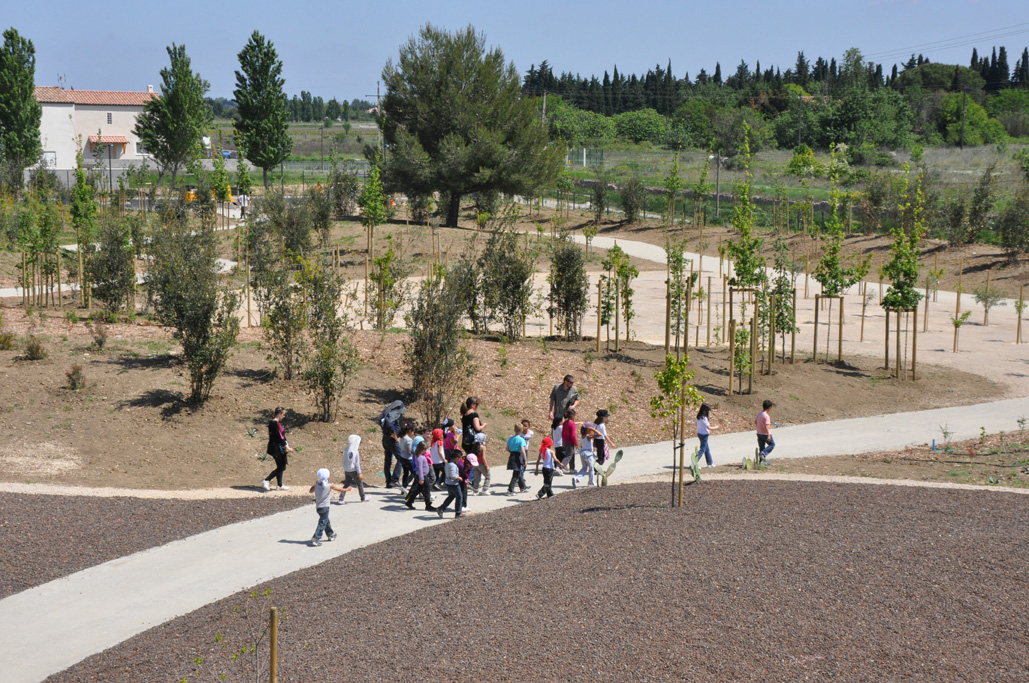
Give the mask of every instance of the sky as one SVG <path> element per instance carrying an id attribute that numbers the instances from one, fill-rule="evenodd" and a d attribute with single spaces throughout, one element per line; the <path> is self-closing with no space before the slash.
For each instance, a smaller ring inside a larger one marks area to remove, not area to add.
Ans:
<path id="1" fill-rule="evenodd" d="M 674 76 L 694 76 L 704 67 L 711 74 L 719 61 L 724 77 L 733 73 L 742 58 L 751 66 L 791 68 L 800 49 L 811 62 L 818 56 L 839 58 L 851 46 L 888 68 L 919 52 L 934 62 L 968 64 L 973 46 L 986 56 L 994 46 L 1006 45 L 1011 66 L 1029 42 L 1029 17 L 1024 0 L 809 0 L 689 2 L 685 0 L 652 0 L 648 2 L 499 0 L 388 0 L 356 3 L 336 0 L 222 2 L 189 0 L 170 2 L 108 0 L 102 3 L 40 0 L 5 3 L 2 29 L 11 26 L 35 43 L 37 85 L 59 85 L 59 73 L 66 88 L 105 90 L 144 90 L 149 83 L 159 87 L 160 69 L 168 65 L 166 46 L 184 43 L 194 68 L 211 84 L 210 96 L 232 97 L 238 53 L 255 29 L 273 42 L 284 64 L 285 89 L 290 96 L 304 90 L 325 98 L 374 100 L 384 64 L 427 22 L 452 31 L 472 25 L 523 74 L 533 65 L 547 59 L 555 71 L 602 76 L 605 70 L 640 74 L 671 61 Z"/>

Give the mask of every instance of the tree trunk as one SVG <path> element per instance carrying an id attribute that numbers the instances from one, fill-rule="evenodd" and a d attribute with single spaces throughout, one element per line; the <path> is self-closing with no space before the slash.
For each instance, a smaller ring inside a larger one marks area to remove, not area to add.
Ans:
<path id="1" fill-rule="evenodd" d="M 446 227 L 450 227 L 454 228 L 458 227 L 458 223 L 460 207 L 461 196 L 460 194 L 452 193 L 447 211 Z"/>
<path id="2" fill-rule="evenodd" d="M 267 190 L 269 186 L 268 179 L 268 169 L 266 168 L 262 168 L 264 189 L 265 188 Z"/>

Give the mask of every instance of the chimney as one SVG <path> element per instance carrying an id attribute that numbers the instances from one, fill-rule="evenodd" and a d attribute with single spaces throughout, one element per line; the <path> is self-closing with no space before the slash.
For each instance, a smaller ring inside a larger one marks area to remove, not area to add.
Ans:
<path id="1" fill-rule="evenodd" d="M 148 84 L 147 87 L 147 93 L 153 93 L 154 91 L 154 86 L 150 84 Z"/>

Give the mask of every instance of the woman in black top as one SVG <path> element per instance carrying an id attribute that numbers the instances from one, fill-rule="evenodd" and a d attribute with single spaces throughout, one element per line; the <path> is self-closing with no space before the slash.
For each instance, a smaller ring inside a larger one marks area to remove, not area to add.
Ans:
<path id="1" fill-rule="evenodd" d="M 269 422 L 268 427 L 269 438 L 266 453 L 272 456 L 276 464 L 276 468 L 261 482 L 264 490 L 270 490 L 270 480 L 276 477 L 278 490 L 286 490 L 290 487 L 283 485 L 282 475 L 287 465 L 287 454 L 294 451 L 285 438 L 284 431 L 281 421 L 286 412 L 286 408 L 276 407 L 274 411 L 273 419 Z"/>
<path id="2" fill-rule="evenodd" d="M 468 398 L 462 408 L 462 448 L 466 454 L 477 454 L 478 450 L 475 444 L 475 435 L 484 429 L 485 423 L 481 422 L 477 410 L 479 403 L 477 397 L 472 396 Z"/>

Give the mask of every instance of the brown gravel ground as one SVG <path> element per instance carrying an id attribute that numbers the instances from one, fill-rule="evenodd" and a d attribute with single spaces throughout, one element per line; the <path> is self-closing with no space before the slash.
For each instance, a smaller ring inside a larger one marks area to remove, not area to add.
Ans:
<path id="1" fill-rule="evenodd" d="M 47 680 L 159 681 L 216 678 L 222 672 L 239 681 L 248 657 L 229 663 L 232 653 L 247 642 L 247 627 L 260 627 L 268 602 L 285 609 L 289 618 L 279 626 L 280 680 L 585 680 L 933 680 L 1012 681 L 1029 679 L 1029 615 L 1023 607 L 1029 546 L 1021 542 L 1029 515 L 1026 498 L 988 492 L 750 481 L 706 483 L 689 489 L 685 509 L 668 509 L 668 484 L 627 485 L 582 491 L 454 522 L 373 546 L 271 582 L 269 599 L 238 594 L 151 630 Z M 233 608 L 247 603 L 261 606 L 251 612 Z"/>
<path id="2" fill-rule="evenodd" d="M 302 502 L 295 498 L 273 497 L 256 497 L 249 499 L 187 501 L 175 500 L 147 500 L 131 498 L 104 498 L 0 494 L 0 593 L 0 599 L 98 564 L 229 524 L 295 508 Z"/>

